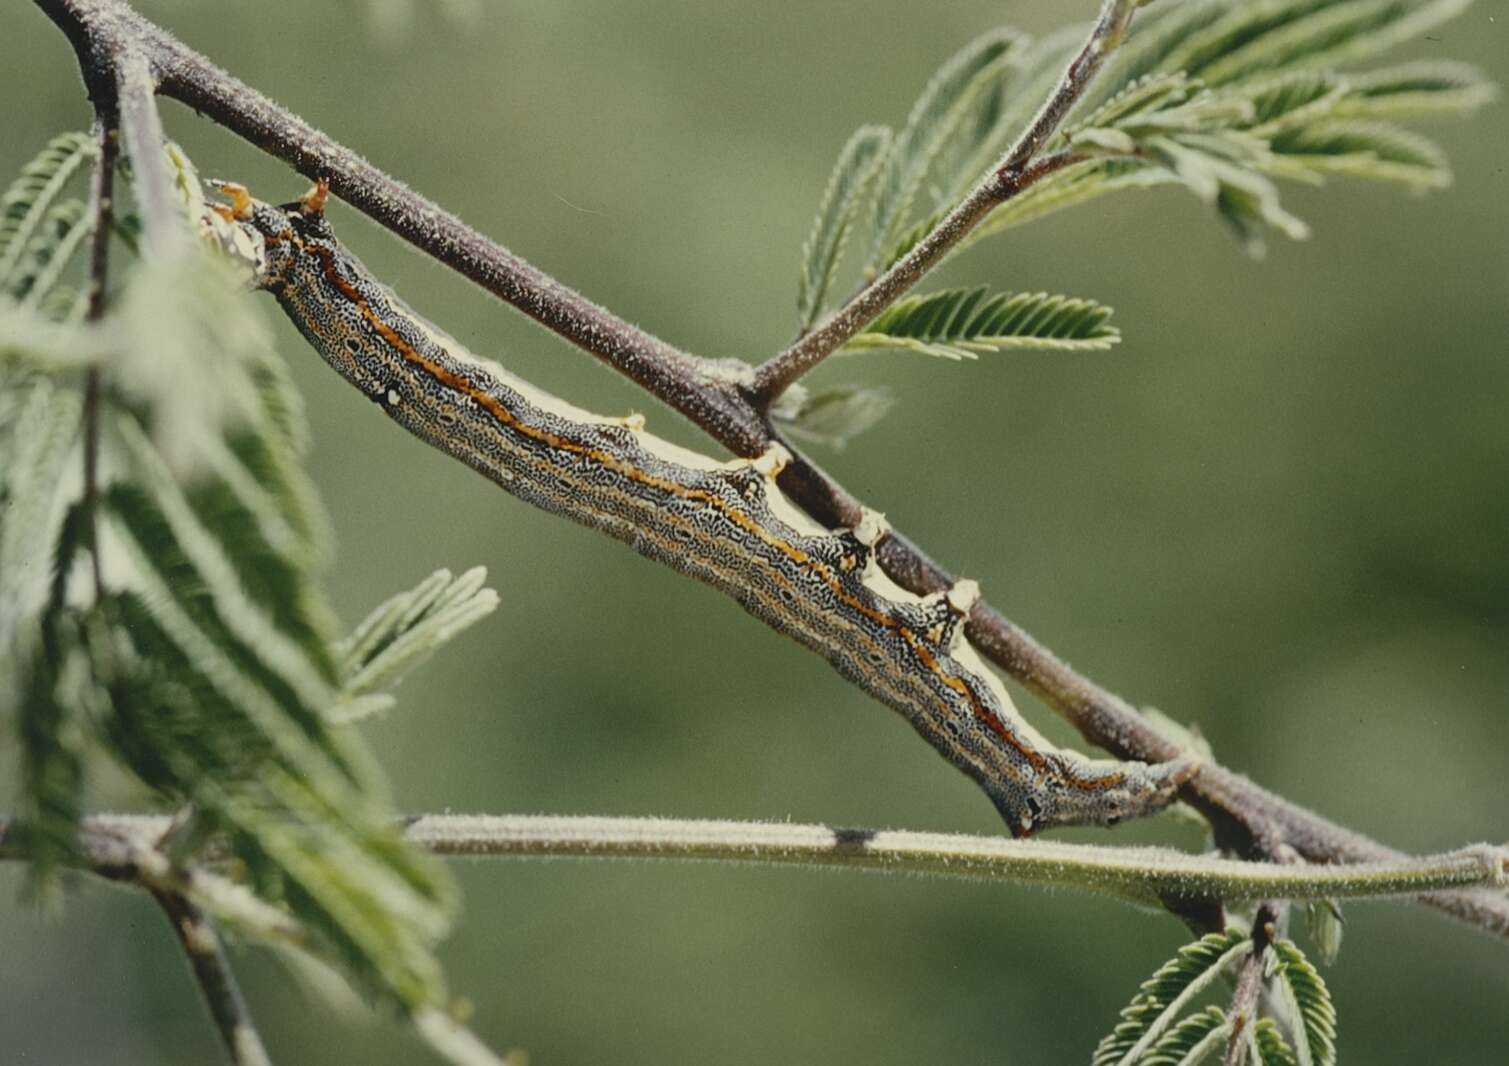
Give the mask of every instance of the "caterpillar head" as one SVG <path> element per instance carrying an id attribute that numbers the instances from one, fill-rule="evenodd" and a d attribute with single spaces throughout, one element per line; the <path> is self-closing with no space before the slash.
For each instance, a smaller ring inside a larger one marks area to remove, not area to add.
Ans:
<path id="1" fill-rule="evenodd" d="M 231 257 L 243 263 L 251 270 L 253 283 L 258 288 L 277 289 L 300 263 L 307 261 L 307 251 L 316 247 L 334 248 L 334 234 L 324 216 L 324 208 L 328 195 L 328 183 L 322 179 L 297 200 L 281 205 L 273 205 L 252 197 L 245 186 L 232 182 L 212 180 L 207 183 L 228 199 L 228 203 L 211 205 L 205 222 L 210 234 Z"/>
<path id="2" fill-rule="evenodd" d="M 1178 789 L 1198 773 L 1199 763 L 1185 756 L 1157 764 L 1067 758 L 1062 753 L 1049 755 L 1051 787 L 1028 791 L 1018 788 L 991 794 L 1013 837 L 1026 837 L 1058 825 L 1114 825 L 1123 820 L 1145 816 L 1158 811 L 1174 800 Z"/>

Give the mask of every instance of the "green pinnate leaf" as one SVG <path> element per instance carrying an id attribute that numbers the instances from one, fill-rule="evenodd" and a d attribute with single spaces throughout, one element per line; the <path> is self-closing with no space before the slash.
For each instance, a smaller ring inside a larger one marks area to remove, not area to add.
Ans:
<path id="1" fill-rule="evenodd" d="M 839 386 L 811 392 L 803 388 L 788 389 L 772 412 L 772 416 L 793 436 L 842 450 L 850 439 L 879 422 L 894 407 L 895 399 L 887 389 L 873 387 Z"/>
<path id="2" fill-rule="evenodd" d="M 856 132 L 842 150 L 831 174 L 810 233 L 803 249 L 803 262 L 799 278 L 798 305 L 799 329 L 809 330 L 825 309 L 832 281 L 855 219 L 885 158 L 890 141 L 890 130 L 879 126 L 865 126 Z"/>
<path id="3" fill-rule="evenodd" d="M 1080 116 L 1093 114 L 1108 102 L 1142 83 L 1170 75 L 1186 77 L 1185 67 L 1174 59 L 1188 40 L 1225 15 L 1230 6 L 1222 0 L 1197 0 L 1162 8 L 1156 5 L 1137 14 L 1130 34 L 1110 60 L 1095 83 L 1085 92 L 1075 113 Z M 1075 122 L 1088 121 L 1076 117 Z"/>
<path id="4" fill-rule="evenodd" d="M 1331 113 L 1338 117 L 1392 117 L 1401 115 L 1471 111 L 1495 99 L 1498 94 L 1496 86 L 1477 68 L 1467 63 L 1435 60 L 1422 61 L 1346 76 L 1346 92 Z"/>
<path id="5" fill-rule="evenodd" d="M 1121 1021 L 1099 1044 L 1092 1059 L 1092 1066 L 1130 1066 L 1159 1041 L 1193 1000 L 1233 965 L 1251 953 L 1253 943 L 1245 932 L 1234 928 L 1218 934 L 1209 934 L 1185 946 L 1147 980 L 1121 1014 Z"/>
<path id="6" fill-rule="evenodd" d="M 53 885 L 52 873 L 73 858 L 84 777 L 84 759 L 94 687 L 79 654 L 79 616 L 66 604 L 66 588 L 82 543 L 82 525 L 73 500 L 79 490 L 81 397 L 79 389 L 36 376 L 3 383 L 4 410 L 0 420 L 0 625 L 0 722 L 13 725 L 19 758 L 18 837 L 32 864 L 33 884 L 45 889 Z"/>
<path id="7" fill-rule="evenodd" d="M 355 731 L 336 728 L 334 711 L 349 695 L 318 573 L 330 550 L 326 520 L 300 461 L 308 440 L 300 400 L 236 281 L 216 264 L 186 253 L 144 262 L 131 272 L 99 325 L 77 323 L 84 301 L 65 276 L 89 232 L 88 211 L 62 192 L 94 147 L 76 134 L 54 142 L 0 201 L 0 400 L 0 714 L 18 739 L 19 816 L 11 834 L 39 877 L 78 860 L 75 847 L 90 752 L 104 748 L 183 816 L 164 842 L 142 842 L 143 883 L 185 892 L 210 914 L 248 935 L 332 962 L 377 1000 L 400 1008 L 439 1052 L 457 1062 L 497 1062 L 467 1031 L 442 1016 L 448 998 L 435 947 L 455 913 L 455 892 L 443 866 L 404 840 L 374 762 Z M 353 680 L 358 690 L 390 683 L 497 602 L 476 571 L 449 581 L 419 609 L 405 614 Z M 85 365 L 102 368 L 100 479 L 92 508 L 81 504 L 81 391 L 73 373 Z M 187 156 L 169 149 L 175 184 L 191 217 L 199 184 Z M 208 846 L 224 873 L 203 869 Z M 117 230 L 129 245 L 133 226 L 127 215 Z"/>
<path id="8" fill-rule="evenodd" d="M 873 239 L 868 266 L 872 271 L 881 263 L 907 225 L 913 203 L 940 154 L 960 131 L 979 130 L 979 109 L 999 107 L 991 94 L 999 95 L 1007 67 L 1007 56 L 1021 38 L 1015 31 L 1000 28 L 973 41 L 942 66 L 928 84 L 914 106 L 905 125 L 894 138 L 877 186 L 873 224 Z"/>
<path id="9" fill-rule="evenodd" d="M 1270 142 L 1273 155 L 1272 171 L 1285 176 L 1340 175 L 1396 182 L 1418 189 L 1437 189 L 1451 185 L 1452 173 L 1444 152 L 1431 140 L 1391 124 L 1359 120 L 1328 119 L 1278 132 Z"/>
<path id="10" fill-rule="evenodd" d="M 1162 59 L 1165 69 L 1181 69 L 1213 87 L 1282 70 L 1331 67 L 1354 62 L 1407 42 L 1465 10 L 1472 0 L 1261 0 L 1255 3 L 1218 5 L 1227 8 L 1223 16 L 1192 35 Z"/>
<path id="11" fill-rule="evenodd" d="M 36 310 L 0 300 L 0 395 L 7 399 L 18 398 L 26 393 L 26 374 L 46 375 L 54 379 L 65 379 L 90 366 L 98 365 L 114 345 L 107 330 L 71 322 L 82 303 L 77 292 L 61 287 L 54 290 Z M 0 426 L 0 444 L 5 430 Z"/>
<path id="12" fill-rule="evenodd" d="M 1293 1031 L 1295 1056 L 1299 1066 L 1333 1066 L 1336 1061 L 1336 1012 L 1324 980 L 1298 947 L 1289 939 L 1275 941 L 1272 948 L 1276 961 L 1273 986 L 1295 1020 Z"/>
<path id="13" fill-rule="evenodd" d="M 1149 74 L 1129 82 L 1118 92 L 1085 116 L 1066 127 L 1066 136 L 1072 143 L 1080 130 L 1095 128 L 1105 129 L 1131 123 L 1138 115 L 1183 103 L 1200 90 L 1200 86 L 1181 71 Z"/>
<path id="14" fill-rule="evenodd" d="M 25 382 L 5 382 L 4 396 L 12 406 L 0 430 L 0 446 L 7 461 L 0 468 L 0 668 L 20 626 L 37 615 L 46 601 L 50 574 L 41 561 L 48 559 L 58 543 L 64 520 L 78 484 L 68 473 L 83 469 L 77 441 L 83 401 L 78 389 L 38 377 Z M 8 671 L 0 669 L 0 692 Z"/>
<path id="15" fill-rule="evenodd" d="M 1224 1010 L 1216 1006 L 1209 1007 L 1180 1019 L 1157 1042 L 1135 1061 L 1136 1066 L 1192 1066 L 1205 1060 L 1227 1042 L 1231 1027 Z"/>
<path id="16" fill-rule="evenodd" d="M 375 771 L 354 734 L 336 734 L 325 716 L 336 695 L 302 649 L 309 632 L 294 609 L 275 610 L 240 583 L 237 568 L 219 556 L 247 550 L 247 541 L 203 526 L 204 518 L 173 481 L 160 474 L 146 478 L 149 488 L 114 484 L 105 496 L 107 528 L 134 567 L 108 605 L 115 623 L 107 656 L 97 657 L 97 671 L 110 678 L 111 710 L 106 726 L 112 747 L 141 778 L 171 800 L 190 803 L 205 826 L 229 835 L 231 853 L 246 864 L 248 880 L 261 897 L 286 903 L 296 917 L 320 931 L 322 944 L 372 993 L 410 1009 L 443 1002 L 444 991 L 431 948 L 447 922 L 453 899 L 444 873 L 405 844 L 395 830 Z M 249 551 L 264 563 L 271 557 L 263 545 Z"/>
<path id="17" fill-rule="evenodd" d="M 67 583 L 86 536 L 83 509 L 74 505 L 60 526 L 52 555 L 47 603 L 36 616 L 22 620 L 4 656 L 7 679 L 0 688 L 0 709 L 15 720 L 20 760 L 20 808 L 16 836 L 22 853 L 30 859 L 33 885 L 50 889 L 54 870 L 76 859 L 77 834 L 82 817 L 87 720 L 100 708 L 100 697 L 83 655 L 80 628 L 88 622 L 67 604 Z"/>
<path id="18" fill-rule="evenodd" d="M 1332 899 L 1311 901 L 1305 908 L 1309 936 L 1317 956 L 1324 965 L 1332 965 L 1339 955 L 1345 931 L 1345 917 L 1339 901 Z"/>
<path id="19" fill-rule="evenodd" d="M 981 145 L 976 160 L 978 170 L 1002 155 L 1028 124 L 1061 77 L 1072 57 L 1083 45 L 1089 25 L 1081 23 L 1065 26 L 1040 38 L 1026 39 L 1011 51 L 1007 58 L 1008 85 L 992 139 Z"/>
<path id="20" fill-rule="evenodd" d="M 255 377 L 271 351 L 271 333 L 266 322 L 250 302 L 230 265 L 206 253 L 143 261 L 117 298 L 110 319 L 116 347 L 107 366 L 108 382 L 124 401 L 141 410 L 153 445 L 178 480 L 194 477 L 214 442 L 255 421 L 260 399 Z"/>
<path id="21" fill-rule="evenodd" d="M 24 166 L 20 174 L 0 197 L 0 291 L 11 291 L 14 272 L 62 192 L 84 164 L 96 156 L 97 150 L 89 136 L 83 133 L 69 132 L 57 136 L 33 159 Z"/>
<path id="22" fill-rule="evenodd" d="M 76 857 L 77 833 L 82 816 L 85 734 L 82 722 L 89 709 L 78 701 L 81 685 L 69 682 L 79 676 L 74 650 L 76 618 L 51 616 L 37 631 L 22 634 L 23 643 L 12 652 L 16 672 L 9 681 L 16 691 L 6 698 L 8 716 L 14 716 L 20 767 L 19 809 L 14 834 L 20 853 L 30 859 L 33 883 L 48 887 L 57 868 L 70 864 Z"/>
<path id="23" fill-rule="evenodd" d="M 955 289 L 898 300 L 844 348 L 845 352 L 872 349 L 906 349 L 949 359 L 972 359 L 980 352 L 1008 349 L 1075 351 L 1107 349 L 1119 341 L 1120 331 L 1107 323 L 1112 309 L 1093 301 L 1043 293 L 990 295 L 986 287 L 971 289 Z"/>
<path id="24" fill-rule="evenodd" d="M 971 236 L 972 241 L 1114 191 L 1181 182 L 1215 210 L 1252 253 L 1262 252 L 1264 234 L 1273 229 L 1298 239 L 1309 229 L 1282 207 L 1274 178 L 1316 182 L 1328 174 L 1394 181 L 1418 188 L 1440 188 L 1451 180 L 1444 156 L 1431 142 L 1405 130 L 1361 120 L 1383 115 L 1467 110 L 1492 98 L 1495 89 L 1476 70 L 1463 64 L 1423 62 L 1372 72 L 1344 72 L 1343 66 L 1411 40 L 1463 10 L 1470 0 L 1267 0 L 1243 5 L 1224 0 L 1195 0 L 1183 4 L 1154 6 L 1135 23 L 1131 37 L 1048 150 L 1073 147 L 1088 157 L 1086 163 L 1061 169 L 995 210 Z"/>
<path id="25" fill-rule="evenodd" d="M 876 263 L 873 268 L 876 273 L 883 273 L 906 255 L 943 219 L 943 211 L 936 211 L 917 220 L 896 237 L 892 246 Z"/>
<path id="26" fill-rule="evenodd" d="M 271 349 L 252 349 L 245 369 L 257 393 L 246 424 L 228 430 L 213 456 L 217 472 L 234 486 L 247 509 L 258 514 L 265 538 L 276 544 L 287 561 L 311 575 L 320 573 L 332 555 L 334 539 L 327 516 L 303 464 L 309 441 L 302 397 L 294 385 L 283 360 Z"/>
<path id="27" fill-rule="evenodd" d="M 1254 1029 L 1254 1034 L 1258 1052 L 1258 1061 L 1252 1066 L 1297 1066 L 1295 1055 L 1272 1018 L 1264 1017 L 1259 1019 Z"/>
<path id="28" fill-rule="evenodd" d="M 112 635 L 95 670 L 110 677 L 111 712 L 103 717 L 111 747 L 143 780 L 175 803 L 189 803 L 205 830 L 224 833 L 253 890 L 265 900 L 280 902 L 317 934 L 316 949 L 340 962 L 347 973 L 379 998 L 415 1011 L 443 1004 L 445 993 L 432 945 L 446 927 L 455 900 L 445 873 L 398 835 L 376 770 L 355 733 L 335 730 L 330 717 L 342 694 L 329 614 L 316 583 L 301 474 L 294 453 L 303 435 L 300 413 L 275 363 L 252 361 L 242 417 L 208 439 L 191 475 L 177 477 L 132 414 L 117 415 L 109 439 L 121 455 L 122 478 L 104 492 L 103 527 L 127 565 L 112 576 Z"/>
<path id="29" fill-rule="evenodd" d="M 22 307 L 33 308 L 41 306 L 54 291 L 93 227 L 84 202 L 74 197 L 53 203 L 28 241 L 6 284 L 9 294 L 20 302 Z"/>
<path id="30" fill-rule="evenodd" d="M 1089 113 L 1132 86 L 1153 77 L 1180 74 L 1209 88 L 1244 92 L 1305 72 L 1325 74 L 1412 40 L 1464 10 L 1472 0 L 1262 0 L 1241 4 L 1228 0 L 1192 0 L 1179 5 L 1155 5 L 1137 19 L 1132 34 L 1082 104 L 1080 113 Z M 1450 88 L 1466 89 L 1469 101 L 1481 102 L 1481 80 L 1470 67 L 1449 72 Z M 1347 80 L 1366 79 L 1369 75 L 1347 74 Z"/>
<path id="31" fill-rule="evenodd" d="M 141 606 L 220 697 L 219 706 L 234 706 L 282 756 L 319 775 L 330 765 L 354 783 L 363 779 L 364 766 L 353 756 L 349 743 L 326 733 L 321 711 L 335 700 L 335 692 L 318 665 L 300 646 L 301 635 L 281 630 L 282 612 L 268 612 L 236 581 L 235 572 L 210 533 L 200 527 L 184 499 L 161 498 L 161 481 L 147 489 L 119 482 L 105 493 L 107 528 L 132 568 L 115 580 L 138 594 Z"/>
<path id="32" fill-rule="evenodd" d="M 1253 129 L 1268 132 L 1303 123 L 1308 120 L 1334 112 L 1347 90 L 1341 79 L 1331 73 L 1316 71 L 1296 71 L 1256 85 L 1244 94 L 1252 103 L 1253 113 L 1250 125 Z"/>
<path id="33" fill-rule="evenodd" d="M 1015 37 L 1005 54 L 1001 71 L 986 82 L 963 113 L 956 127 L 941 143 L 923 183 L 933 214 L 940 217 L 952 208 L 998 159 L 1005 147 L 1004 140 L 1018 133 L 1010 118 L 1010 99 L 1016 92 L 1013 84 L 1020 70 L 1019 58 L 1029 38 L 1003 28 L 1001 34 Z"/>
<path id="34" fill-rule="evenodd" d="M 476 567 L 455 578 L 448 570 L 438 570 L 410 592 L 399 594 L 376 608 L 336 650 L 341 660 L 342 698 L 353 699 L 392 688 L 448 641 L 496 609 L 499 601 L 495 591 L 485 586 L 486 568 Z"/>
<path id="35" fill-rule="evenodd" d="M 1074 131 L 1073 142 L 1075 149 L 1088 155 L 1098 154 L 1132 156 L 1137 152 L 1137 144 L 1130 134 L 1118 129 L 1095 126 L 1091 126 Z"/>
<path id="36" fill-rule="evenodd" d="M 295 918 L 318 932 L 320 949 L 338 959 L 356 981 L 381 999 L 408 1008 L 444 1001 L 444 987 L 430 947 L 444 929 L 452 905 L 445 873 L 427 857 L 408 849 L 380 805 L 367 793 L 356 791 L 342 774 L 305 751 L 291 759 L 285 743 L 268 737 L 239 694 L 221 683 L 215 663 L 204 668 L 191 657 L 177 625 L 134 593 L 123 593 L 108 604 L 116 619 L 108 733 L 115 751 L 146 781 L 169 798 L 191 803 L 205 831 L 224 833 L 229 853 L 243 864 L 247 881 L 262 899 L 286 906 Z"/>
<path id="37" fill-rule="evenodd" d="M 353 677 L 378 656 L 399 636 L 428 614 L 445 591 L 452 586 L 454 579 L 449 570 L 442 569 L 434 572 L 413 588 L 393 595 L 368 614 L 335 648 L 341 676 L 347 679 Z"/>
<path id="38" fill-rule="evenodd" d="M 1143 190 L 1176 183 L 1178 179 L 1170 171 L 1134 160 L 1091 158 L 1084 162 L 1066 167 L 998 207 L 962 243 L 967 246 L 1004 231 L 1118 191 Z"/>
<path id="39" fill-rule="evenodd" d="M 1197 137 L 1151 137 L 1146 143 L 1147 149 L 1192 192 L 1205 203 L 1214 207 L 1252 255 L 1260 256 L 1264 249 L 1263 235 L 1270 226 L 1293 239 L 1303 239 L 1310 233 L 1307 224 L 1283 209 L 1277 187 L 1265 174 L 1249 165 L 1251 160 L 1241 158 L 1248 149 L 1267 155 L 1256 142 L 1217 136 Z"/>

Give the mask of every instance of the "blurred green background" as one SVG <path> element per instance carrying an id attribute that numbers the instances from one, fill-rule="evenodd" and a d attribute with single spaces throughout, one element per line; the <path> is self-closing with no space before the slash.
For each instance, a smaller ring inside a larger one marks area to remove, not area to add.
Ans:
<path id="1" fill-rule="evenodd" d="M 886 383 L 903 397 L 894 414 L 842 453 L 816 453 L 845 483 L 1077 666 L 1130 698 L 1199 724 L 1224 762 L 1393 845 L 1426 851 L 1509 834 L 1509 110 L 1430 126 L 1457 165 L 1457 187 L 1423 199 L 1355 182 L 1285 192 L 1316 236 L 1252 262 L 1185 193 L 1113 197 L 982 245 L 947 268 L 946 280 L 1068 292 L 1113 303 L 1127 340 L 1111 354 L 989 356 L 962 366 L 897 355 L 833 361 L 821 380 Z M 898 123 L 934 67 L 974 34 L 1002 21 L 1042 32 L 1094 5 L 976 0 L 742 4 L 668 0 L 487 3 L 462 27 L 425 16 L 410 36 L 356 2 L 162 3 L 140 5 L 201 50 L 567 283 L 693 352 L 761 359 L 790 339 L 799 249 L 836 150 L 861 122 Z M 279 316 L 278 334 L 309 399 L 314 467 L 341 540 L 332 589 L 347 620 L 438 566 L 488 565 L 504 606 L 402 689 L 400 710 L 367 727 L 404 810 L 641 814 L 810 821 L 998 833 L 991 806 L 890 713 L 725 600 L 601 537 L 531 510 L 405 436 L 319 363 Z M 1090 898 L 996 886 L 740 868 L 497 862 L 458 865 L 468 909 L 443 954 L 484 1038 L 543 1063 L 1082 1063 L 1137 983 L 1185 938 L 1176 921 Z M 21 902 L 19 869 L 0 870 L 0 1061 L 33 1064 L 214 1062 L 212 1032 L 162 920 L 142 897 L 86 882 L 55 922 Z M 1348 1062 L 1504 1063 L 1509 1040 L 1507 946 L 1402 903 L 1349 907 L 1347 942 L 1331 980 Z M 349 243 L 429 317 L 531 380 L 594 410 L 646 409 L 643 394 L 339 206 L 333 216 Z M 331 1012 L 261 952 L 237 952 L 251 1004 L 279 1064 L 431 1061 L 394 1022 Z M 50 22 L 24 1 L 0 14 L 0 94 L 10 102 L 0 164 L 5 180 L 56 131 L 89 122 L 72 52 Z M 270 200 L 298 193 L 303 180 L 172 103 L 166 122 L 206 174 L 238 178 Z M 1509 3 L 1485 0 L 1409 54 L 1468 59 L 1509 78 Z M 1165 822 L 1073 838 L 1199 845 L 1195 833 Z M 651 406 L 652 430 L 701 447 L 697 434 Z M 1051 711 L 1023 703 L 1037 724 L 1066 739 Z M 136 794 L 102 788 L 98 805 L 137 804 Z"/>

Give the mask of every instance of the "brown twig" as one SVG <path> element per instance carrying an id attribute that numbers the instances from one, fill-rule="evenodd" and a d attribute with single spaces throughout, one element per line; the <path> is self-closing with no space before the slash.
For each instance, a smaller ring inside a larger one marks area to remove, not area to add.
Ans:
<path id="1" fill-rule="evenodd" d="M 271 1066 L 268 1054 L 250 1018 L 247 1006 L 227 960 L 219 937 L 201 910 L 188 898 L 184 889 L 194 883 L 195 872 L 176 869 L 154 844 L 171 823 L 171 819 L 153 816 L 106 817 L 85 818 L 78 838 L 79 860 L 84 868 L 105 880 L 147 891 L 161 907 L 182 947 L 193 977 L 202 994 L 233 1066 Z M 13 823 L 0 816 L 0 860 L 24 858 L 24 848 L 12 839 Z M 269 905 L 265 911 L 276 916 L 282 913 Z"/>
<path id="2" fill-rule="evenodd" d="M 1103 0 L 1101 10 L 1084 44 L 1072 58 L 1055 88 L 998 166 L 997 174 L 1005 178 L 1023 171 L 1038 154 L 1083 95 L 1108 58 L 1124 40 L 1136 11 L 1147 0 Z"/>
<path id="3" fill-rule="evenodd" d="M 1222 1066 L 1243 1066 L 1250 1040 L 1250 1031 L 1257 1021 L 1259 1000 L 1263 985 L 1267 951 L 1274 940 L 1282 912 L 1282 904 L 1266 900 L 1257 909 L 1252 928 L 1252 950 L 1243 960 L 1238 971 L 1237 981 L 1228 1012 L 1231 1027 Z"/>
<path id="4" fill-rule="evenodd" d="M 184 896 L 176 892 L 155 887 L 147 889 L 163 911 L 182 947 L 192 975 L 206 1003 L 231 1063 L 235 1066 L 271 1066 L 271 1060 L 251 1020 L 246 1003 L 227 960 L 219 937 L 206 916 Z"/>
<path id="5" fill-rule="evenodd" d="M 1083 158 L 1066 150 L 1017 168 L 1007 168 L 1003 163 L 976 186 L 969 196 L 952 210 L 904 256 L 809 333 L 756 369 L 749 402 L 763 413 L 784 391 L 849 341 L 936 266 L 997 207 L 1025 191 L 1042 178 Z"/>
<path id="6" fill-rule="evenodd" d="M 636 327 L 518 257 L 249 86 L 241 82 L 117 0 L 35 0 L 72 40 L 92 84 L 100 63 L 123 49 L 135 49 L 149 60 L 158 93 L 186 104 L 307 176 L 328 179 L 333 194 L 583 350 L 593 354 L 713 434 L 723 444 L 741 455 L 759 455 L 766 442 L 761 421 L 709 364 Z"/>
<path id="7" fill-rule="evenodd" d="M 73 42 L 91 97 L 115 79 L 114 57 L 129 49 L 146 58 L 160 93 L 180 100 L 309 176 L 327 177 L 334 192 L 367 215 L 643 386 L 738 455 L 754 457 L 776 437 L 752 397 L 760 393 L 753 380 L 740 382 L 633 326 L 529 265 L 219 68 L 116 0 L 35 0 Z M 984 654 L 1064 716 L 1089 742 L 1124 758 L 1156 762 L 1178 755 L 1177 746 L 1154 729 L 1124 700 L 1079 674 L 1019 627 L 982 602 L 973 609 L 967 632 Z M 1395 858 L 1399 853 L 1310 812 L 1219 766 L 1208 765 L 1180 794 L 1210 817 L 1222 846 L 1246 855 L 1266 854 L 1264 843 L 1274 833 L 1313 863 Z M 1107 0 L 1089 39 L 1102 45 L 1081 50 L 1036 118 L 986 183 L 1022 183 L 1033 175 L 1032 162 L 1126 30 L 1133 4 Z M 781 475 L 781 487 L 814 518 L 830 526 L 854 524 L 860 504 L 812 462 L 799 456 Z M 898 532 L 880 543 L 879 563 L 894 580 L 915 593 L 948 588 L 953 578 Z M 1509 901 L 1501 895 L 1437 891 L 1421 901 L 1509 940 Z M 831 351 L 884 306 L 883 295 L 894 301 L 914 263 L 859 305 L 843 326 L 828 324 L 799 341 Z M 935 261 L 964 235 L 959 225 L 985 216 L 971 211 L 941 224 L 923 243 Z M 1046 156 L 1036 166 L 1063 165 L 1069 158 Z M 823 341 L 810 341 L 831 326 Z"/>

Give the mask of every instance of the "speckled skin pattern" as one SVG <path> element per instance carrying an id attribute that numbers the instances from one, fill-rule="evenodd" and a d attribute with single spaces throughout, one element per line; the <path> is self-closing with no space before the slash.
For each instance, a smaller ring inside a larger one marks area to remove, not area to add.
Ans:
<path id="1" fill-rule="evenodd" d="M 930 744 L 983 788 L 1017 837 L 1054 825 L 1114 822 L 1161 809 L 1195 770 L 1188 760 L 1156 765 L 1090 759 L 1050 745 L 1020 717 L 999 679 L 981 662 L 961 631 L 977 589 L 964 581 L 949 593 L 918 599 L 891 583 L 873 561 L 873 547 L 887 532 L 882 518 L 872 514 L 854 530 L 825 531 L 796 511 L 774 485 L 785 452 L 777 447 L 760 460 L 722 463 L 678 448 L 643 432 L 642 419 L 601 417 L 577 410 L 471 355 L 405 306 L 338 243 L 322 212 L 323 191 L 282 207 L 261 203 L 228 184 L 236 206 L 216 210 L 263 248 L 256 283 L 272 293 L 301 332 L 332 367 L 410 433 L 469 465 L 520 499 L 614 536 L 639 552 L 730 594 L 751 614 L 822 655 L 844 676 L 903 715 Z"/>

